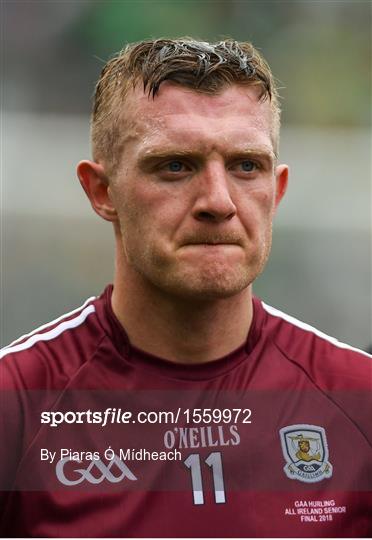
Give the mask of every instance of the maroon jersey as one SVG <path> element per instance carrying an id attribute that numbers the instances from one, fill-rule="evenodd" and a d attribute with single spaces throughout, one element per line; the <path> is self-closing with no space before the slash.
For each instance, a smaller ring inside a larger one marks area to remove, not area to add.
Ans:
<path id="1" fill-rule="evenodd" d="M 111 286 L 98 299 L 90 299 L 80 308 L 27 335 L 2 350 L 0 365 L 1 400 L 0 419 L 0 446 L 1 532 L 3 536 L 97 537 L 341 537 L 364 537 L 372 535 L 372 356 L 337 341 L 254 298 L 254 316 L 247 340 L 242 346 L 225 357 L 201 365 L 177 364 L 158 358 L 133 347 L 111 308 Z"/>

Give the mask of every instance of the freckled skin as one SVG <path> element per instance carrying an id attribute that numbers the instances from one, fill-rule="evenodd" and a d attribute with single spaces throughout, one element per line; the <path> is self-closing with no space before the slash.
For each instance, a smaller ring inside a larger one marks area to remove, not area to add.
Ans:
<path id="1" fill-rule="evenodd" d="M 136 273 L 138 279 L 147 280 L 164 291 L 181 297 L 220 298 L 231 296 L 248 287 L 262 270 L 269 254 L 271 243 L 272 220 L 278 197 L 277 185 L 280 180 L 275 173 L 273 143 L 271 139 L 271 111 L 269 102 L 259 102 L 255 88 L 229 87 L 218 95 L 206 95 L 165 83 L 153 101 L 138 91 L 130 97 L 125 117 L 130 119 L 131 126 L 117 172 L 111 180 L 110 195 L 117 212 L 123 251 L 123 266 L 125 275 Z M 242 159 L 257 161 L 256 170 L 246 173 L 241 170 Z M 183 171 L 173 173 L 168 170 L 171 159 L 182 163 Z M 154 156 L 154 163 L 146 163 Z"/>

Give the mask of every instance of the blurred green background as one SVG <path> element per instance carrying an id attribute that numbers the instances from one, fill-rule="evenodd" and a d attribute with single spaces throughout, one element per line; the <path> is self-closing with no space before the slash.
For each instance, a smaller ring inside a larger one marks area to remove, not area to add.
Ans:
<path id="1" fill-rule="evenodd" d="M 281 159 L 291 166 L 290 189 L 276 220 L 272 257 L 264 274 L 257 282 L 255 290 L 265 301 L 345 341 L 365 349 L 372 342 L 371 219 L 371 3 L 367 1 L 280 1 L 218 0 L 118 1 L 29 1 L 18 0 L 1 2 L 2 36 L 2 101 L 1 146 L 2 228 L 1 341 L 3 345 L 20 335 L 80 304 L 86 297 L 97 294 L 112 277 L 113 242 L 111 228 L 92 213 L 75 178 L 76 161 L 89 156 L 89 113 L 94 85 L 106 60 L 128 42 L 154 37 L 173 37 L 188 35 L 207 40 L 217 40 L 227 36 L 252 41 L 264 54 L 278 79 L 283 103 L 283 121 Z"/>

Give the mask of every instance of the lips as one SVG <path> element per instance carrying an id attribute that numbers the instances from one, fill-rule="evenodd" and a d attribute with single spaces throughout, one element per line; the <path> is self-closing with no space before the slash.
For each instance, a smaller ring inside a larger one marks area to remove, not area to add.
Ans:
<path id="1" fill-rule="evenodd" d="M 195 242 L 189 242 L 188 245 L 224 245 L 229 244 L 233 245 L 237 243 L 236 242 L 224 241 L 197 241 Z"/>
<path id="2" fill-rule="evenodd" d="M 185 240 L 180 244 L 184 246 L 187 245 L 242 245 L 242 239 L 236 235 L 230 234 L 232 235 L 215 236 L 217 235 L 211 236 L 200 236 L 183 239 Z"/>
<path id="3" fill-rule="evenodd" d="M 236 246 L 240 244 L 229 242 L 194 242 L 192 243 L 186 244 L 186 246 L 209 246 L 213 247 L 222 246 Z"/>

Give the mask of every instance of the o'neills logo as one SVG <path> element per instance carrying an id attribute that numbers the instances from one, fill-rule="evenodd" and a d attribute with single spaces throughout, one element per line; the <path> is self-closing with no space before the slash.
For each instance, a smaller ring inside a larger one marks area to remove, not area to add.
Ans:
<path id="1" fill-rule="evenodd" d="M 288 426 L 280 429 L 281 446 L 286 463 L 284 470 L 288 478 L 310 483 L 318 482 L 324 479 L 332 477 L 332 466 L 328 460 L 329 456 L 328 447 L 324 428 L 317 426 L 304 424 Z"/>
<path id="2" fill-rule="evenodd" d="M 65 467 L 66 463 L 72 461 L 82 463 L 82 461 L 73 459 L 69 457 L 64 458 L 59 461 L 56 466 L 56 475 L 60 482 L 68 486 L 74 486 L 86 481 L 92 484 L 99 484 L 105 480 L 111 483 L 117 483 L 121 481 L 125 478 L 132 481 L 137 480 L 136 476 L 132 473 L 125 463 L 123 463 L 115 454 L 113 458 L 106 466 L 100 459 L 91 461 L 87 468 L 78 468 L 73 470 L 73 474 L 74 478 L 67 478 L 65 471 Z M 115 465 L 115 470 L 118 470 L 120 474 L 115 475 L 111 472 L 111 468 Z"/>

